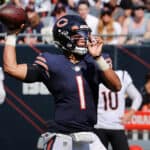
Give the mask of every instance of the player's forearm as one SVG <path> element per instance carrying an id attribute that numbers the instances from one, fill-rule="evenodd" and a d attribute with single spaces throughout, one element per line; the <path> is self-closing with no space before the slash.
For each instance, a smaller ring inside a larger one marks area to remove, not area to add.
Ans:
<path id="1" fill-rule="evenodd" d="M 111 90 L 116 92 L 120 90 L 121 88 L 121 84 L 120 80 L 115 72 L 110 68 L 102 72 L 103 78 L 105 82 L 105 83 L 110 90 L 111 88 Z"/>
<path id="2" fill-rule="evenodd" d="M 127 119 L 129 122 L 134 114 L 135 114 L 136 110 L 135 110 L 131 108 L 131 109 L 128 110 L 126 115 L 128 116 Z"/>
<path id="3" fill-rule="evenodd" d="M 100 57 L 97 58 L 96 61 L 98 65 L 102 72 L 104 81 L 105 81 L 105 83 L 109 89 L 111 89 L 113 91 L 119 91 L 121 88 L 121 84 L 120 80 L 115 72 L 111 69 L 109 65 L 104 59 L 101 55 Z"/>
<path id="4" fill-rule="evenodd" d="M 124 115 L 122 118 L 121 116 L 122 124 L 127 124 L 132 118 L 136 111 L 137 110 L 131 109 L 129 110 L 127 110 L 127 111 Z"/>
<path id="5" fill-rule="evenodd" d="M 140 107 L 142 103 L 142 96 L 140 92 L 138 90 L 133 83 L 131 83 L 126 90 L 126 92 L 130 99 L 133 101 L 132 104 L 131 108 L 134 110 L 138 110 Z"/>
<path id="6" fill-rule="evenodd" d="M 134 115 L 136 111 L 136 110 L 131 108 L 131 109 L 128 110 L 128 112 L 130 115 Z"/>
<path id="7" fill-rule="evenodd" d="M 3 55 L 3 63 L 4 71 L 8 73 L 10 75 L 16 78 L 21 79 L 21 80 L 25 78 L 26 74 L 27 66 L 26 64 L 17 64 L 16 57 L 15 42 L 16 42 L 15 39 L 12 39 L 11 43 L 6 37 L 6 39 Z"/>

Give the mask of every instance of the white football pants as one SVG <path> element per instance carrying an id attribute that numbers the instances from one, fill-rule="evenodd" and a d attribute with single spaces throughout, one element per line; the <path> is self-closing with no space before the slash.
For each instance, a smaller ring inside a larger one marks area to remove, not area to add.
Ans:
<path id="1" fill-rule="evenodd" d="M 97 135 L 91 132 L 79 132 L 68 135 L 62 134 L 50 133 L 46 133 L 40 136 L 37 147 L 42 150 L 44 149 L 45 150 L 106 150 L 106 149 L 101 142 L 97 136 Z"/>

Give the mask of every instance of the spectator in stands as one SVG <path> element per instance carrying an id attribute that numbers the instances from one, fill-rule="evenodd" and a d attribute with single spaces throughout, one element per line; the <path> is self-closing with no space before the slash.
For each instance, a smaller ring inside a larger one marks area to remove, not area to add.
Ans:
<path id="1" fill-rule="evenodd" d="M 103 1 L 105 0 L 94 0 L 92 4 L 90 4 L 90 14 L 96 17 L 99 17 L 99 13 L 100 11 L 103 7 L 104 2 Z M 91 0 L 91 1 L 92 1 L 93 0 Z"/>
<path id="2" fill-rule="evenodd" d="M 13 4 L 19 7 L 23 7 L 20 1 L 21 0 L 12 0 L 8 1 L 9 4 Z"/>
<path id="3" fill-rule="evenodd" d="M 49 0 L 37 0 L 39 1 L 35 0 L 34 0 L 35 2 L 35 10 L 40 16 L 41 17 L 46 17 L 49 13 L 51 10 L 51 1 Z"/>
<path id="4" fill-rule="evenodd" d="M 51 2 L 54 6 L 59 0 L 51 0 Z M 66 0 L 63 1 L 67 2 L 66 1 Z M 64 0 L 62 0 L 60 0 L 62 1 Z"/>
<path id="5" fill-rule="evenodd" d="M 42 16 L 46 15 L 44 14 L 48 14 L 48 13 L 51 9 L 51 1 L 49 0 L 7 0 L 9 4 L 13 4 L 17 6 L 22 7 L 25 9 L 26 7 L 30 5 L 31 7 L 31 5 L 34 6 L 35 11 L 41 15 Z"/>
<path id="6" fill-rule="evenodd" d="M 0 2 L 0 6 L 1 5 L 5 3 L 5 0 L 1 0 Z"/>
<path id="7" fill-rule="evenodd" d="M 42 22 L 43 22 L 45 27 L 49 26 L 53 26 L 57 19 L 58 19 L 63 16 L 67 14 L 67 10 L 65 5 L 63 3 L 59 2 L 57 3 L 56 4 L 51 12 L 50 16 L 45 18 L 45 19 L 42 20 Z"/>
<path id="8" fill-rule="evenodd" d="M 51 14 L 52 17 L 53 15 L 53 21 L 54 19 L 53 24 L 61 17 L 67 14 L 66 6 L 62 3 L 60 2 L 56 4 Z"/>
<path id="9" fill-rule="evenodd" d="M 146 9 L 145 10 L 145 16 L 150 19 L 150 0 L 147 0 L 145 4 Z"/>
<path id="10" fill-rule="evenodd" d="M 104 7 L 107 7 L 112 10 L 112 14 L 113 18 L 117 21 L 121 19 L 122 20 L 124 20 L 124 16 L 126 19 L 126 17 L 131 16 L 132 8 L 131 10 L 132 5 L 132 1 L 130 0 L 111 0 L 107 3 L 104 3 Z M 122 21 L 121 22 L 122 25 Z"/>
<path id="11" fill-rule="evenodd" d="M 138 4 L 144 2 L 144 0 L 132 0 L 133 5 Z"/>
<path id="12" fill-rule="evenodd" d="M 32 4 L 30 5 L 34 5 L 35 9 L 36 12 L 40 13 L 44 13 L 51 10 L 51 1 L 49 0 L 19 0 L 22 6 L 25 8 L 29 5 Z"/>
<path id="13" fill-rule="evenodd" d="M 57 20 L 58 19 L 63 16 L 67 14 L 67 12 L 66 8 L 64 4 L 60 2 L 58 2 L 55 6 L 51 14 L 51 17 L 45 21 L 45 25 L 48 24 L 48 25 L 43 28 L 42 28 L 41 32 L 43 36 L 41 37 L 43 37 L 43 41 L 46 43 L 50 43 L 52 40 L 52 30 L 53 26 Z"/>
<path id="14" fill-rule="evenodd" d="M 143 102 L 141 108 L 142 111 L 150 111 L 150 72 L 146 74 L 145 79 L 144 87 L 142 88 L 142 92 Z"/>
<path id="15" fill-rule="evenodd" d="M 145 34 L 149 34 L 150 32 L 150 20 L 145 17 L 144 12 L 145 7 L 143 3 L 137 3 L 137 4 L 133 6 L 133 16 L 129 18 L 126 19 L 123 26 L 122 33 L 122 34 L 126 36 L 121 37 L 119 41 L 120 44 L 131 44 L 138 43 L 144 38 Z"/>
<path id="16" fill-rule="evenodd" d="M 85 20 L 88 25 L 92 30 L 92 34 L 95 34 L 96 36 L 97 32 L 98 22 L 98 18 L 96 18 L 96 17 L 91 15 L 89 11 L 91 10 L 89 9 L 90 5 L 88 1 L 86 0 L 80 0 L 77 6 L 77 11 L 81 17 Z"/>
<path id="17" fill-rule="evenodd" d="M 103 4 L 102 0 L 85 0 L 88 1 L 89 5 L 90 13 L 91 14 L 95 16 L 97 16 L 97 11 L 98 13 L 100 9 L 102 6 L 102 2 Z M 67 3 L 67 4 L 69 7 L 71 9 L 75 11 L 76 11 L 76 7 L 78 4 L 80 0 L 68 0 Z"/>
<path id="18" fill-rule="evenodd" d="M 35 4 L 36 6 L 35 2 L 37 2 L 35 0 L 23 0 L 22 2 L 23 4 L 23 1 L 24 1 L 25 7 L 24 5 L 25 9 L 27 8 L 31 8 L 34 9 L 35 12 Z M 26 1 L 26 5 L 25 2 L 25 1 Z"/>
<path id="19" fill-rule="evenodd" d="M 19 39 L 19 43 L 32 44 L 36 44 L 43 41 L 42 40 L 40 33 L 41 35 L 41 30 L 44 26 L 37 12 L 36 13 L 34 7 L 28 6 L 27 5 L 26 10 L 25 8 L 28 18 L 29 22 L 29 26 L 25 29 L 24 34 L 28 34 L 24 37 Z"/>
<path id="20" fill-rule="evenodd" d="M 95 130 L 100 139 L 106 148 L 108 149 L 109 142 L 110 144 L 111 142 L 112 149 L 115 150 L 129 150 L 127 138 L 125 134 L 124 128 L 124 124 L 126 124 L 132 117 L 136 110 L 138 110 L 141 104 L 142 100 L 142 98 L 140 92 L 138 91 L 133 83 L 132 79 L 128 72 L 124 70 L 118 70 L 116 71 L 115 71 L 119 78 L 121 82 L 122 86 L 121 90 L 118 92 L 112 92 L 112 91 L 102 84 L 99 85 L 99 97 L 97 115 L 97 123 L 95 126 L 96 130 Z M 125 96 L 126 94 L 133 100 L 131 108 L 125 113 Z M 109 55 L 109 54 L 104 53 L 106 54 L 102 54 L 102 55 L 110 66 L 112 69 L 112 60 Z"/>
<path id="21" fill-rule="evenodd" d="M 119 12 L 121 8 L 122 9 L 120 6 L 120 2 L 117 1 L 119 0 L 109 0 L 109 2 L 105 2 L 103 8 L 106 9 L 104 8 L 109 8 L 112 12 L 112 16 L 115 20 L 116 18 L 116 14 L 118 17 L 118 12 L 119 14 L 118 10 Z"/>
<path id="22" fill-rule="evenodd" d="M 121 8 L 126 9 L 126 8 L 130 8 L 132 5 L 132 0 L 117 0 L 120 1 L 120 4 L 119 4 Z"/>
<path id="23" fill-rule="evenodd" d="M 112 11 L 108 8 L 104 8 L 103 10 L 102 8 L 101 14 L 99 20 L 98 27 L 97 31 L 98 29 L 98 34 L 101 34 L 103 38 L 105 44 L 117 44 L 118 42 L 118 38 L 117 36 L 121 34 L 121 26 L 118 22 L 114 21 L 113 17 L 112 16 Z"/>
<path id="24" fill-rule="evenodd" d="M 124 9 L 121 8 L 119 9 L 118 10 L 114 17 L 114 20 L 120 24 L 122 29 L 124 22 L 125 18 L 126 18 Z"/>
<path id="25" fill-rule="evenodd" d="M 62 2 L 66 1 L 65 2 L 64 4 L 68 6 L 69 8 L 70 9 L 75 11 L 76 7 L 77 4 L 79 0 L 69 0 L 65 1 L 65 0 Z"/>

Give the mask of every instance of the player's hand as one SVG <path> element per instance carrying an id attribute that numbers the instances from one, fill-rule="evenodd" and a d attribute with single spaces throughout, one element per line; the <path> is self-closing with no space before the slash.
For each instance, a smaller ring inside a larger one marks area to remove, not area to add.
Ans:
<path id="1" fill-rule="evenodd" d="M 10 34 L 16 34 L 17 35 L 25 29 L 26 25 L 24 24 L 23 23 L 20 27 L 20 28 L 13 30 L 11 30 L 7 29 L 7 33 Z"/>
<path id="2" fill-rule="evenodd" d="M 132 110 L 132 109 L 128 111 L 123 115 L 125 116 L 121 117 L 121 123 L 124 124 L 128 123 L 132 118 L 133 114 L 134 116 L 135 110 Z"/>
<path id="3" fill-rule="evenodd" d="M 100 56 L 102 51 L 103 41 L 101 37 L 99 36 L 91 36 L 91 38 L 88 44 L 88 49 L 90 54 L 94 57 Z"/>

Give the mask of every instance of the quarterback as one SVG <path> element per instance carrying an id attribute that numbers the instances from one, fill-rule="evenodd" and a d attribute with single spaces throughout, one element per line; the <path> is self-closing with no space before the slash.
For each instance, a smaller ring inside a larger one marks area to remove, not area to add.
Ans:
<path id="1" fill-rule="evenodd" d="M 16 60 L 16 54 L 15 50 L 16 40 L 16 35 L 7 35 L 5 45 L 3 56 L 4 64 L 4 68 L 6 72 L 12 76 L 25 82 L 29 82 L 42 81 L 55 98 L 55 115 L 54 119 L 50 121 L 49 126 L 47 133 L 43 133 L 39 139 L 37 145 L 39 149 L 54 150 L 94 150 L 98 149 L 105 150 L 105 148 L 100 142 L 95 134 L 93 133 L 94 125 L 97 119 L 95 102 L 98 94 L 98 87 L 99 83 L 103 83 L 109 88 L 114 91 L 120 90 L 121 86 L 120 80 L 116 74 L 109 66 L 101 55 L 102 48 L 103 42 L 100 38 L 92 38 L 91 31 L 83 19 L 78 16 L 74 15 L 66 15 L 57 20 L 53 28 L 53 33 L 55 44 L 59 47 L 62 52 L 60 55 L 47 52 L 42 53 L 38 56 L 36 58 L 33 64 L 18 64 Z M 89 143 L 96 145 L 91 147 Z"/>

